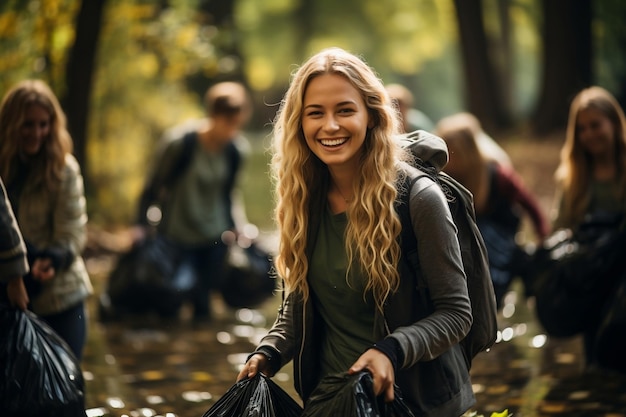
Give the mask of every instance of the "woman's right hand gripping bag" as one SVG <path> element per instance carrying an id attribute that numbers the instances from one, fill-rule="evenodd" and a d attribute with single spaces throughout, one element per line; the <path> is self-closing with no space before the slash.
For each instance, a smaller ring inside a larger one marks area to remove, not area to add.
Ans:
<path id="1" fill-rule="evenodd" d="M 364 371 L 359 373 L 351 375 L 347 373 L 330 375 L 323 378 L 310 397 L 305 405 L 302 417 L 414 417 L 414 415 L 404 402 L 400 391 L 396 385 L 394 393 L 394 401 L 387 403 L 382 400 L 382 396 L 374 395 L 372 377 L 369 372 Z"/>
<path id="2" fill-rule="evenodd" d="M 84 405 L 84 381 L 79 362 L 63 339 L 33 313 L 12 308 L 0 301 L 0 363 L 2 367 L 2 375 L 0 379 L 0 408 L 3 416 L 38 417 L 86 417 Z"/>

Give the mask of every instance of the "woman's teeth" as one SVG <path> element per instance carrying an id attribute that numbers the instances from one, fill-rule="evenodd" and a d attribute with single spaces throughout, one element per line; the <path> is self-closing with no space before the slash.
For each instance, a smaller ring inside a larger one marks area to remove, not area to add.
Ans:
<path id="1" fill-rule="evenodd" d="M 347 140 L 347 138 L 339 138 L 337 139 L 327 139 L 321 140 L 322 145 L 327 146 L 338 146 L 346 142 Z"/>

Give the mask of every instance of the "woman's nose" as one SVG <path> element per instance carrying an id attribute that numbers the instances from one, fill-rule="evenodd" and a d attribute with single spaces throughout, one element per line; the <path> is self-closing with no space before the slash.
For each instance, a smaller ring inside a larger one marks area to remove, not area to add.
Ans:
<path id="1" fill-rule="evenodd" d="M 339 127 L 339 125 L 334 115 L 329 116 L 325 118 L 324 128 L 331 131 L 333 130 L 337 130 Z"/>

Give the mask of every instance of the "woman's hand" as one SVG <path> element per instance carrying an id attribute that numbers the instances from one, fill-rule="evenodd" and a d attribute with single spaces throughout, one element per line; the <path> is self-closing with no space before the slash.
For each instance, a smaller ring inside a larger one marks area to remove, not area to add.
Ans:
<path id="1" fill-rule="evenodd" d="M 252 378 L 259 372 L 260 372 L 269 377 L 273 376 L 269 368 L 269 363 L 268 359 L 265 355 L 261 353 L 257 353 L 252 356 L 246 363 L 239 373 L 237 377 L 237 381 L 247 378 Z"/>
<path id="2" fill-rule="evenodd" d="M 390 402 L 394 400 L 394 388 L 395 376 L 393 366 L 390 359 L 382 352 L 376 349 L 369 349 L 359 357 L 355 363 L 351 367 L 347 373 L 354 374 L 364 370 L 368 371 L 372 374 L 374 392 L 376 396 L 383 394 L 386 402 Z"/>
<path id="3" fill-rule="evenodd" d="M 43 282 L 52 279 L 55 275 L 55 269 L 50 258 L 36 258 L 31 267 L 31 272 L 33 277 L 38 280 Z"/>
<path id="4" fill-rule="evenodd" d="M 11 306 L 16 307 L 22 310 L 26 310 L 29 302 L 29 298 L 21 276 L 15 278 L 10 280 L 7 284 L 7 295 Z"/>

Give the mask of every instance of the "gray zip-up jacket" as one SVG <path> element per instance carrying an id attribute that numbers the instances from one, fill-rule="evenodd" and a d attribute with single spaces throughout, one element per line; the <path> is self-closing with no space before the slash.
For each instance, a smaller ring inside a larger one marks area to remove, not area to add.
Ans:
<path id="1" fill-rule="evenodd" d="M 19 229 L 12 210 L 2 179 L 0 179 L 0 282 L 6 283 L 11 279 L 25 275 L 29 270 L 26 254 L 26 249 Z"/>
<path id="2" fill-rule="evenodd" d="M 416 291 L 417 279 L 406 258 L 410 254 L 402 254 L 400 288 L 385 301 L 384 314 L 376 313 L 373 341 L 389 337 L 396 339 L 402 351 L 404 360 L 398 367 L 395 380 L 403 395 L 404 400 L 416 416 L 441 417 L 460 416 L 475 403 L 469 374 L 468 361 L 458 343 L 468 332 L 472 323 L 471 307 L 454 223 L 445 198 L 439 186 L 429 178 L 424 177 L 415 182 L 410 192 L 410 207 L 413 230 L 418 238 L 418 253 L 422 276 L 427 285 L 434 312 L 425 316 L 421 313 L 424 309 L 419 303 Z M 263 338 L 256 351 L 267 354 L 274 372 L 290 361 L 294 360 L 294 385 L 305 402 L 322 377 L 317 374 L 319 367 L 320 318 L 311 301 L 303 302 L 297 293 L 291 293 L 285 299 L 276 321 L 267 336 Z M 309 228 L 312 240 L 316 229 L 316 220 L 312 219 Z M 322 211 L 311 208 L 311 215 Z M 326 201 L 322 198 L 311 201 Z"/>

